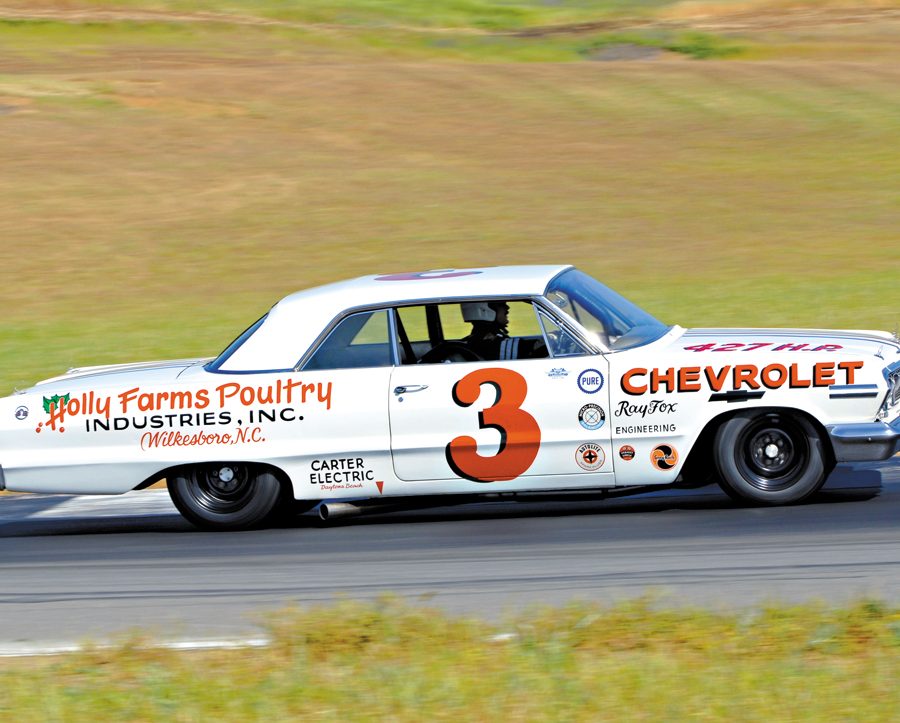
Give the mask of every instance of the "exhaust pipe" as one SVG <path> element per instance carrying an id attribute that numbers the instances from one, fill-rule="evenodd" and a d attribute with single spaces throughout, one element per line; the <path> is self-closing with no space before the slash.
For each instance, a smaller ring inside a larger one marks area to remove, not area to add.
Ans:
<path id="1" fill-rule="evenodd" d="M 360 515 L 364 512 L 364 506 L 346 502 L 324 502 L 319 505 L 318 512 L 319 518 L 323 521 Z"/>

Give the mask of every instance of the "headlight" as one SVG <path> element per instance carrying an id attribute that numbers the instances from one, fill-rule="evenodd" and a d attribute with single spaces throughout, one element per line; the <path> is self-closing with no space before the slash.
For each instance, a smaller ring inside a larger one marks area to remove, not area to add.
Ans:
<path id="1" fill-rule="evenodd" d="M 897 362 L 885 368 L 883 372 L 888 388 L 887 394 L 879 415 L 882 418 L 888 418 L 892 409 L 900 403 L 900 362 Z"/>

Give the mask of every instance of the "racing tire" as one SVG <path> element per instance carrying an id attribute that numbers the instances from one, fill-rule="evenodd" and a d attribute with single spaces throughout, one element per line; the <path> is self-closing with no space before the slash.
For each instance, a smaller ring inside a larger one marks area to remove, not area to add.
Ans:
<path id="1" fill-rule="evenodd" d="M 810 421 L 803 416 L 780 412 L 745 411 L 732 416 L 718 429 L 714 444 L 714 455 L 720 477 L 719 484 L 728 495 L 735 499 L 759 505 L 783 505 L 802 501 L 818 490 L 824 483 L 828 472 L 823 441 L 819 433 Z"/>
<path id="2" fill-rule="evenodd" d="M 209 463 L 182 468 L 169 477 L 167 485 L 171 499 L 181 514 L 190 522 L 201 529 L 214 530 L 241 530 L 260 526 L 270 517 L 281 499 L 282 489 L 276 475 L 267 470 L 246 464 L 234 463 Z"/>

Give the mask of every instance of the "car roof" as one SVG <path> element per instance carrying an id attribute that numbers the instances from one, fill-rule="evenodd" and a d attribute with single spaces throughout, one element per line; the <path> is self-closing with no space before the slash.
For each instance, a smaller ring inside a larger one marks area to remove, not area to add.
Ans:
<path id="1" fill-rule="evenodd" d="M 219 370 L 224 372 L 291 368 L 332 320 L 344 311 L 361 307 L 384 306 L 416 301 L 540 296 L 555 276 L 572 267 L 567 265 L 532 265 L 528 266 L 508 266 L 466 269 L 443 269 L 430 271 L 372 275 L 325 285 L 294 293 L 284 298 L 273 307 L 260 327 L 220 365 Z"/>
<path id="2" fill-rule="evenodd" d="M 406 272 L 370 275 L 333 283 L 297 292 L 286 297 L 277 304 L 275 308 L 314 303 L 326 303 L 336 312 L 355 307 L 434 299 L 453 299 L 473 297 L 532 296 L 541 295 L 554 277 L 572 266 L 564 265 L 521 265 L 460 269 L 441 269 L 418 272 Z"/>

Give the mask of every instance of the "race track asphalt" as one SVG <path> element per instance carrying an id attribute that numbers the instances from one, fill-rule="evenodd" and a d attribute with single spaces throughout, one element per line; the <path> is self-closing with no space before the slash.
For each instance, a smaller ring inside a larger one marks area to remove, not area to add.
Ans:
<path id="1" fill-rule="evenodd" d="M 259 638 L 263 613 L 290 604 L 332 604 L 338 595 L 367 600 L 387 591 L 454 612 L 500 620 L 506 612 L 537 603 L 561 603 L 574 599 L 613 601 L 653 592 L 663 604 L 696 604 L 718 608 L 746 607 L 769 600 L 841 602 L 866 595 L 900 604 L 900 456 L 883 464 L 839 467 L 813 502 L 788 508 L 738 507 L 714 487 L 688 491 L 667 491 L 607 501 L 503 502 L 354 518 L 324 525 L 309 514 L 282 528 L 236 533 L 197 532 L 176 513 L 164 491 L 146 491 L 113 498 L 26 495 L 0 497 L 0 653 L 22 647 L 113 638 L 134 627 L 163 639 Z"/>

